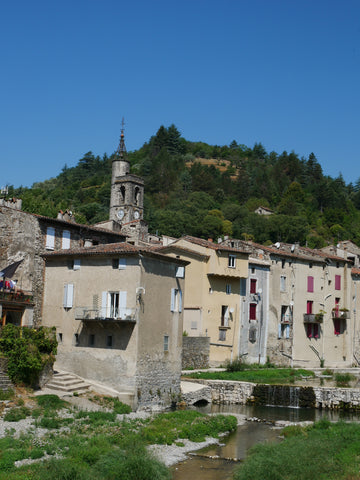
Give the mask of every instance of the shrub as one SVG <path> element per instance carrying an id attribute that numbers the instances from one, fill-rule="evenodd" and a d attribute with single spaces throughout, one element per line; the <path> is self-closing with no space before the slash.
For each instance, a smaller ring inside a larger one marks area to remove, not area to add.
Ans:
<path id="1" fill-rule="evenodd" d="M 36 396 L 36 400 L 39 406 L 43 408 L 45 410 L 57 410 L 65 407 L 68 406 L 68 403 L 61 399 L 56 395 L 50 394 L 46 394 L 44 395 L 40 395 Z"/>
<path id="2" fill-rule="evenodd" d="M 234 360 L 233 361 L 227 360 L 225 365 L 226 371 L 230 372 L 243 371 L 245 368 L 245 363 L 240 359 L 242 358 L 238 358 Z"/>
<path id="3" fill-rule="evenodd" d="M 32 386 L 37 386 L 39 375 L 43 367 L 49 362 L 53 363 L 57 349 L 57 343 L 55 335 L 55 329 L 50 329 L 43 327 L 35 329 L 24 327 L 18 327 L 11 324 L 7 324 L 2 329 L 0 335 L 0 350 L 8 359 L 8 374 L 11 380 L 15 383 L 22 383 Z"/>
<path id="4" fill-rule="evenodd" d="M 15 407 L 10 409 L 4 416 L 4 420 L 6 421 L 13 422 L 17 422 L 25 418 L 30 415 L 30 410 L 23 406 L 21 407 Z"/>

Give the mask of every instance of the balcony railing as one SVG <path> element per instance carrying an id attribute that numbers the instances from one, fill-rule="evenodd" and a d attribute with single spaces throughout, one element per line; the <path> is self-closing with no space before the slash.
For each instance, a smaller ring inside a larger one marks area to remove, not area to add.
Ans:
<path id="1" fill-rule="evenodd" d="M 323 321 L 324 314 L 320 313 L 316 313 L 318 314 L 304 314 L 304 323 L 322 323 Z"/>
<path id="2" fill-rule="evenodd" d="M 117 309 L 114 311 L 104 311 L 101 309 L 94 309 L 90 307 L 76 307 L 75 312 L 75 319 L 85 321 L 105 321 L 128 322 L 136 322 L 137 318 L 136 311 L 135 309 L 125 308 Z"/>
<path id="3" fill-rule="evenodd" d="M 10 303 L 22 305 L 22 304 L 26 305 L 34 303 L 33 302 L 33 296 L 31 293 L 6 291 L 2 290 L 4 291 L 0 291 L 0 302 L 3 303 Z"/>
<path id="4" fill-rule="evenodd" d="M 350 317 L 350 311 L 347 310 L 335 309 L 333 310 L 332 311 L 332 318 L 335 319 L 349 319 Z"/>

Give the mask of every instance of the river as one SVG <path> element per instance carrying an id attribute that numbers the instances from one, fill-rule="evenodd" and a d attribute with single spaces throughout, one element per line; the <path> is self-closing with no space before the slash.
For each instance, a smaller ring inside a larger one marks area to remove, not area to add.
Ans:
<path id="1" fill-rule="evenodd" d="M 356 413 L 312 409 L 296 408 L 250 406 L 236 405 L 208 405 L 197 409 L 204 413 L 237 413 L 244 414 L 248 418 L 265 420 L 264 422 L 250 421 L 238 427 L 236 431 L 223 439 L 221 445 L 213 445 L 196 452 L 187 460 L 172 467 L 173 480 L 187 480 L 193 478 L 197 480 L 230 480 L 239 460 L 244 460 L 249 449 L 256 444 L 268 441 L 281 441 L 279 436 L 280 430 L 272 428 L 266 421 L 271 422 L 282 420 L 294 422 L 305 421 L 317 421 L 324 417 L 334 421 L 342 419 L 347 420 L 360 421 L 360 415 Z M 229 460 L 230 459 L 237 459 L 237 461 Z"/>

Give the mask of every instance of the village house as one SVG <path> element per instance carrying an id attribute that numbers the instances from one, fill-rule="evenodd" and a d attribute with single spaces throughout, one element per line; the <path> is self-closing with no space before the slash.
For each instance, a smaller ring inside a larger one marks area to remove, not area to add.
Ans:
<path id="1" fill-rule="evenodd" d="M 41 325 L 41 318 L 42 297 L 44 281 L 44 261 L 41 256 L 44 252 L 61 249 L 65 250 L 76 247 L 125 241 L 126 236 L 117 232 L 112 232 L 102 229 L 76 223 L 70 212 L 60 212 L 57 219 L 29 213 L 20 210 L 21 202 L 15 202 L 12 198 L 11 202 L 3 201 L 0 206 L 0 222 L 1 226 L 0 235 L 0 270 L 5 268 L 14 262 L 21 261 L 12 279 L 16 286 L 13 291 L 3 292 L 0 296 L 0 303 L 2 323 L 5 324 L 9 321 L 24 326 Z M 25 296 L 17 295 L 22 292 Z"/>
<path id="2" fill-rule="evenodd" d="M 248 253 L 243 249 L 238 249 L 189 236 L 185 236 L 168 245 L 160 247 L 157 251 L 176 258 L 186 260 L 191 263 L 187 268 L 187 276 L 185 284 L 184 317 L 184 330 L 187 335 L 194 337 L 210 337 L 210 365 L 218 365 L 235 358 L 239 355 L 241 314 L 240 303 L 240 282 L 248 276 Z"/>
<path id="3" fill-rule="evenodd" d="M 146 248 L 140 248 L 127 243 L 118 243 L 46 253 L 45 285 L 43 311 L 43 325 L 56 328 L 59 343 L 56 368 L 74 373 L 82 377 L 108 386 L 125 395 L 125 400 L 135 408 L 153 405 L 169 406 L 180 398 L 180 387 L 182 335 L 183 331 L 183 298 L 186 261 L 166 256 Z"/>

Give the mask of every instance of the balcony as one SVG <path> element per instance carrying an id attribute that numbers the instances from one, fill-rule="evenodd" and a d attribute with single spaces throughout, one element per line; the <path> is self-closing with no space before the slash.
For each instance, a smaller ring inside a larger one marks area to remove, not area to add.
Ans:
<path id="1" fill-rule="evenodd" d="M 0 291 L 0 303 L 5 304 L 12 304 L 22 306 L 26 306 L 33 305 L 33 295 L 30 293 L 22 292 L 8 291 L 2 290 L 4 291 Z"/>
<path id="2" fill-rule="evenodd" d="M 75 319 L 83 321 L 96 321 L 107 322 L 126 323 L 124 322 L 136 323 L 137 318 L 137 314 L 136 309 L 125 308 L 117 310 L 113 312 L 105 312 L 98 309 L 94 309 L 90 307 L 76 307 L 75 312 Z"/>
<path id="3" fill-rule="evenodd" d="M 332 310 L 332 318 L 335 319 L 345 319 L 345 320 L 350 318 L 350 311 L 346 309 L 338 309 L 336 308 Z"/>
<path id="4" fill-rule="evenodd" d="M 304 323 L 323 323 L 323 319 L 324 315 L 323 313 L 318 313 L 316 314 L 304 314 Z"/>

